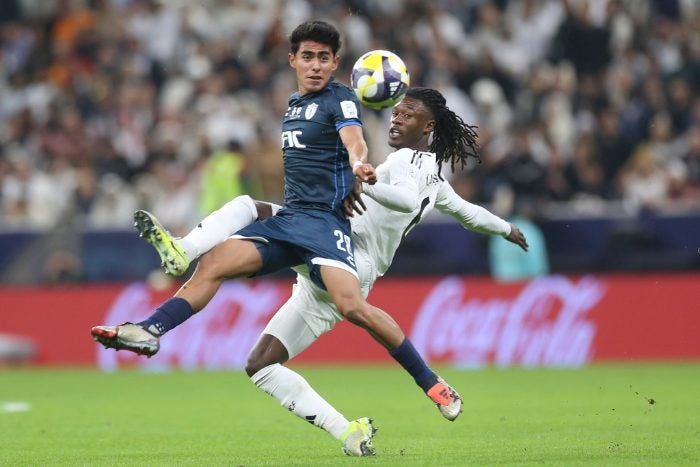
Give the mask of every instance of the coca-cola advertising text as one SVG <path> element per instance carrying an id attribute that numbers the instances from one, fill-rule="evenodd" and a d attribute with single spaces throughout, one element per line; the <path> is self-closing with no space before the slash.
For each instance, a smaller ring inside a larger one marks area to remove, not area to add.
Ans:
<path id="1" fill-rule="evenodd" d="M 697 305 L 700 275 L 661 274 L 644 276 L 621 275 L 572 277 L 552 275 L 527 282 L 500 284 L 489 279 L 457 277 L 394 279 L 379 280 L 368 301 L 392 314 L 426 360 L 467 368 L 525 366 L 579 367 L 592 362 L 642 360 L 700 360 L 700 310 Z M 160 352 L 150 359 L 130 353 L 103 349 L 91 340 L 89 329 L 94 325 L 141 321 L 176 290 L 156 291 L 141 283 L 118 286 L 0 289 L 0 336 L 30 341 L 36 350 L 33 363 L 47 365 L 96 365 L 108 371 L 125 366 L 156 370 L 172 368 L 243 369 L 249 351 L 271 317 L 290 295 L 290 280 L 243 280 L 226 282 L 205 309 L 162 338 Z M 365 331 L 343 321 L 293 361 L 301 363 L 359 363 L 392 362 L 385 349 L 371 339 Z"/>

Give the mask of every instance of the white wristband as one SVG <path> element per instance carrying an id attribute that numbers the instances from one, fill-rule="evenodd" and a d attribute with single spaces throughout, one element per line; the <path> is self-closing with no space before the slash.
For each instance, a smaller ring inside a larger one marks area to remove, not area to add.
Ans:
<path id="1" fill-rule="evenodd" d="M 358 160 L 354 162 L 352 166 L 353 171 L 359 166 L 363 165 L 364 163 L 360 160 Z"/>

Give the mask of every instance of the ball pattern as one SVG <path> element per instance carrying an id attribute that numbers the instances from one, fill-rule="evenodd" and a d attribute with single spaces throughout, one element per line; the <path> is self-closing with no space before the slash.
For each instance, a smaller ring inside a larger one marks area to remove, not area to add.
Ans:
<path id="1" fill-rule="evenodd" d="M 392 52 L 384 50 L 373 50 L 362 55 L 354 64 L 351 75 L 351 85 L 360 101 L 366 106 L 377 109 L 391 107 L 397 104 L 403 97 L 408 89 L 410 82 L 410 76 L 402 59 Z"/>

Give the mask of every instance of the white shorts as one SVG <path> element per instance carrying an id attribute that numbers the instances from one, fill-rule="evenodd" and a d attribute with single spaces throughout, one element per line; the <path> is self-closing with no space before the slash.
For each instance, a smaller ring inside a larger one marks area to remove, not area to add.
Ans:
<path id="1" fill-rule="evenodd" d="M 290 359 L 302 352 L 323 334 L 331 330 L 343 317 L 339 314 L 328 293 L 315 285 L 304 272 L 301 268 L 297 275 L 297 281 L 294 285 L 291 296 L 274 315 L 262 332 L 273 336 L 280 340 L 287 350 Z M 356 250 L 354 255 L 363 296 L 367 297 L 377 277 L 376 267 L 370 257 L 363 250 Z"/>

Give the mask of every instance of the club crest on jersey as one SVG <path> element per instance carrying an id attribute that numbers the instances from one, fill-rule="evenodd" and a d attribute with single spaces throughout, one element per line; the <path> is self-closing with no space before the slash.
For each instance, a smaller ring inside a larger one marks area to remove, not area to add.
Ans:
<path id="1" fill-rule="evenodd" d="M 307 120 L 310 120 L 314 115 L 319 107 L 317 103 L 312 103 L 306 107 L 304 115 Z"/>

